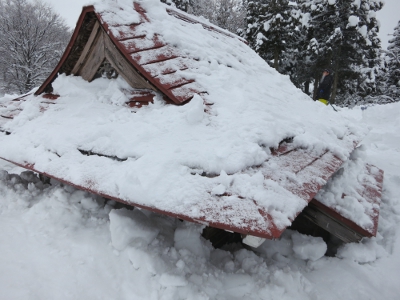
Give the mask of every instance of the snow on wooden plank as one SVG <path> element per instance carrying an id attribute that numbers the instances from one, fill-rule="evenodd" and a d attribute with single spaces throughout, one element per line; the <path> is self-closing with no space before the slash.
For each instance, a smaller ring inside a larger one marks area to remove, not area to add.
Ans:
<path id="1" fill-rule="evenodd" d="M 194 82 L 190 83 L 189 83 L 182 86 L 172 88 L 167 95 L 168 96 L 172 95 L 179 103 L 183 103 L 193 98 L 194 94 L 198 94 L 205 93 L 206 91 L 202 89 L 199 85 Z"/>
<path id="2" fill-rule="evenodd" d="M 186 84 L 194 82 L 194 80 L 190 79 L 183 78 L 182 75 L 174 73 L 169 73 L 171 74 L 160 75 L 156 77 L 154 77 L 154 80 L 158 82 L 168 89 L 171 89 L 182 86 Z"/>
<path id="3" fill-rule="evenodd" d="M 110 33 L 114 36 L 117 41 L 121 41 L 139 38 L 143 38 L 146 37 L 147 31 L 145 31 L 145 27 L 141 27 L 144 29 L 140 30 L 139 24 L 126 25 L 116 26 L 108 26 L 107 23 L 103 23 L 103 26 L 107 29 L 109 29 Z"/>
<path id="4" fill-rule="evenodd" d="M 151 50 L 151 49 L 160 48 L 164 46 L 166 46 L 167 45 L 163 42 L 155 35 L 154 37 L 150 39 L 145 36 L 143 36 L 136 38 L 129 39 L 121 41 L 121 43 L 125 48 L 126 52 L 130 54 L 142 51 Z"/>
<path id="5" fill-rule="evenodd" d="M 321 187 L 325 185 L 327 181 L 339 167 L 343 164 L 342 160 L 335 156 L 331 152 L 327 152 L 320 157 L 316 159 L 309 165 L 296 173 L 296 181 L 286 181 L 284 185 L 286 189 L 290 190 L 294 194 L 309 202 L 314 197 Z"/>
<path id="6" fill-rule="evenodd" d="M 174 58 L 176 59 L 171 59 L 169 60 L 156 62 L 143 66 L 143 69 L 147 71 L 152 77 L 155 77 L 160 75 L 167 74 L 175 72 L 179 70 L 183 70 L 188 69 L 188 66 L 191 66 L 190 62 L 187 58 L 179 57 Z"/>
<path id="7" fill-rule="evenodd" d="M 376 167 L 358 160 L 346 162 L 342 170 L 332 177 L 327 184 L 312 201 L 314 208 L 329 216 L 337 222 L 341 223 L 361 237 L 369 237 L 376 236 L 379 214 L 379 208 L 381 200 L 383 177 L 383 171 Z M 336 232 L 331 233 L 336 235 Z"/>
<path id="8" fill-rule="evenodd" d="M 212 195 L 193 205 L 186 206 L 184 203 L 180 206 L 173 209 L 161 206 L 147 206 L 142 204 L 138 204 L 128 199 L 121 199 L 116 195 L 103 192 L 98 182 L 91 179 L 90 182 L 70 182 L 48 173 L 42 172 L 36 169 L 34 163 L 22 162 L 16 164 L 34 171 L 67 183 L 77 187 L 106 197 L 121 202 L 191 221 L 209 225 L 218 228 L 261 237 L 266 238 L 278 238 L 290 223 L 285 226 L 279 221 L 279 215 L 271 215 L 261 202 L 235 194 L 217 195 Z M 298 206 L 297 212 L 293 217 L 300 213 L 311 199 L 316 190 L 338 167 L 338 160 L 335 160 L 333 155 L 323 155 L 317 159 L 302 149 L 296 149 L 290 152 L 290 156 L 284 155 L 273 157 L 274 164 L 282 160 L 282 167 L 278 175 L 273 178 L 282 188 L 286 189 L 288 194 L 296 193 L 304 199 L 304 203 Z M 292 172 L 296 172 L 301 179 L 295 184 L 289 180 L 282 180 L 285 176 L 291 178 L 290 173 L 296 174 Z M 264 174 L 268 174 L 268 162 L 261 167 Z M 284 202 L 281 206 L 285 207 Z M 282 201 L 286 198 L 283 196 Z M 302 193 L 302 189 L 306 190 Z"/>
<path id="9" fill-rule="evenodd" d="M 132 59 L 135 60 L 136 63 L 140 65 L 144 65 L 156 62 L 163 61 L 179 57 L 180 55 L 178 54 L 176 49 L 170 46 L 166 46 L 164 47 L 158 48 L 132 54 L 131 55 Z"/>

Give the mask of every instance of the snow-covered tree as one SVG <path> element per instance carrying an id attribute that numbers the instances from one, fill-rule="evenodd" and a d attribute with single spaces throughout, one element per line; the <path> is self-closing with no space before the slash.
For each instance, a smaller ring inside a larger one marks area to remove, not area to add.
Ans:
<path id="1" fill-rule="evenodd" d="M 202 16 L 214 24 L 235 33 L 240 29 L 244 27 L 246 12 L 244 4 L 242 0 L 168 0 L 161 0 L 161 2 L 171 5 L 174 4 L 177 8 L 181 10 L 197 16 Z"/>
<path id="2" fill-rule="evenodd" d="M 358 47 L 355 47 L 357 51 L 360 51 L 362 58 L 362 62 L 357 70 L 359 75 L 357 81 L 353 81 L 358 98 L 364 98 L 368 96 L 375 96 L 379 91 L 379 87 L 377 83 L 381 65 L 381 42 L 378 36 L 379 28 L 379 24 L 376 18 L 376 11 L 380 10 L 383 5 L 382 1 L 370 0 L 357 0 L 352 3 L 349 20 L 349 26 L 355 25 L 358 35 L 360 35 Z M 350 24 L 353 22 L 357 22 L 357 24 Z"/>
<path id="3" fill-rule="evenodd" d="M 287 66 L 280 66 L 284 60 L 282 56 L 285 52 L 287 54 L 292 50 L 296 49 L 300 33 L 299 29 L 300 23 L 298 14 L 294 13 L 298 9 L 294 9 L 292 3 L 287 0 L 254 0 L 248 2 L 247 11 L 247 27 L 243 35 L 248 40 L 251 47 L 263 58 L 273 66 L 277 70 L 285 68 Z"/>
<path id="4" fill-rule="evenodd" d="M 331 68 L 334 72 L 334 83 L 330 102 L 342 102 L 346 99 L 351 98 L 355 100 L 372 92 L 376 89 L 375 76 L 380 63 L 379 59 L 380 41 L 377 36 L 378 28 L 378 23 L 375 17 L 375 12 L 382 8 L 383 4 L 380 0 L 316 0 L 308 2 L 311 11 L 310 28 L 312 37 L 308 46 L 308 54 L 314 79 L 316 83 L 324 68 Z"/>
<path id="5" fill-rule="evenodd" d="M 389 40 L 389 44 L 388 48 L 386 52 L 387 66 L 388 72 L 387 70 L 386 83 L 388 96 L 392 97 L 396 101 L 400 101 L 400 20 L 394 30 L 393 38 Z"/>
<path id="6" fill-rule="evenodd" d="M 32 2 L 25 0 L 0 0 L 0 64 L 1 88 L 6 92 L 14 92 L 25 93 L 41 83 L 49 74 L 57 63 L 65 48 L 70 36 L 69 30 L 63 19 L 57 14 L 53 12 L 50 6 L 39 1 Z"/>
<path id="7" fill-rule="evenodd" d="M 215 8 L 214 17 L 210 21 L 217 25 L 234 33 L 237 33 L 238 29 L 243 28 L 245 24 L 246 10 L 244 5 L 241 0 L 214 0 L 216 10 Z"/>
<path id="8" fill-rule="evenodd" d="M 188 12 L 190 6 L 192 5 L 193 1 L 194 0 L 161 0 L 161 2 L 169 4 L 173 4 L 172 3 L 179 9 L 185 12 Z"/>

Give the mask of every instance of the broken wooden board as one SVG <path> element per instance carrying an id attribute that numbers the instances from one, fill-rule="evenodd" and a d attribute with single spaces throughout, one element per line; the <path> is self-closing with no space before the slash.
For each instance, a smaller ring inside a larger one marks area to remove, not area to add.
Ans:
<path id="1" fill-rule="evenodd" d="M 379 212 L 379 208 L 381 200 L 383 179 L 383 171 L 376 167 L 365 163 L 364 174 L 358 174 L 358 184 L 351 184 L 353 193 L 349 192 L 341 195 L 337 202 L 324 201 L 323 197 L 328 193 L 333 194 L 328 184 L 324 191 L 320 193 L 318 200 L 314 199 L 309 204 L 302 213 L 302 216 L 324 229 L 344 242 L 359 242 L 362 238 L 376 236 L 378 227 Z M 360 217 L 360 213 L 346 213 L 345 208 L 355 206 L 362 211 L 363 216 Z M 341 179 L 333 178 L 330 181 Z M 368 221 L 361 222 L 362 218 Z"/>

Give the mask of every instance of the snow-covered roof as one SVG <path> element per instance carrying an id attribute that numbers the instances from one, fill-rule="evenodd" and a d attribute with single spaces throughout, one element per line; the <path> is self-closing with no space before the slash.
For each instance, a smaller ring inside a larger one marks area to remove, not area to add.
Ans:
<path id="1" fill-rule="evenodd" d="M 0 110 L 0 127 L 4 133 L 0 135 L 0 157 L 77 186 L 117 200 L 170 215 L 238 232 L 265 237 L 278 237 L 347 158 L 366 132 L 365 128 L 357 126 L 328 107 L 313 101 L 293 85 L 288 78 L 274 70 L 239 38 L 202 20 L 179 13 L 156 0 L 135 1 L 119 0 L 100 2 L 84 9 L 73 37 L 60 63 L 50 77 L 35 93 L 40 96 L 29 95 L 11 102 Z M 129 107 L 130 95 L 137 90 L 123 77 L 112 79 L 99 78 L 88 82 L 77 76 L 68 76 L 79 58 L 74 51 L 84 26 L 84 20 L 89 14 L 99 22 L 115 46 L 151 87 L 155 96 L 152 103 L 134 111 Z M 54 94 L 42 93 L 51 82 Z M 172 82 L 180 82 L 176 87 Z"/>

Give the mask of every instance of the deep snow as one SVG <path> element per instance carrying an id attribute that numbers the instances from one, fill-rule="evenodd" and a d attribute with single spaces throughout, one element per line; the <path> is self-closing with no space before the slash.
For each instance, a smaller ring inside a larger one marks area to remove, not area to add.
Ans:
<path id="1" fill-rule="evenodd" d="M 327 246 L 321 239 L 309 237 L 287 230 L 280 240 L 266 242 L 255 251 L 232 246 L 228 251 L 215 249 L 200 236 L 202 226 L 184 222 L 140 210 L 114 209 L 112 204 L 71 187 L 59 185 L 55 182 L 50 186 L 43 186 L 32 173 L 24 173 L 20 176 L 12 173 L 20 173 L 20 169 L 2 161 L 0 177 L 0 299 L 243 299 L 398 299 L 400 292 L 399 278 L 400 272 L 400 103 L 382 106 L 373 106 L 363 111 L 358 107 L 351 110 L 343 109 L 337 113 L 353 119 L 361 126 L 370 127 L 371 131 L 364 140 L 365 155 L 368 160 L 385 171 L 384 187 L 377 238 L 366 239 L 361 242 L 342 246 L 335 257 L 321 257 Z"/>

